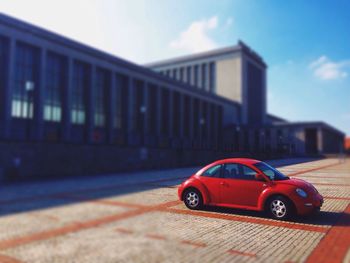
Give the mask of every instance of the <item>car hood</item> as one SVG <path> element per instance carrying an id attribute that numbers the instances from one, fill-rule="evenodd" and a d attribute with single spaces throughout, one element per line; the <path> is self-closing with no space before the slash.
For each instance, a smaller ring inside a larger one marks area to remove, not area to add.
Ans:
<path id="1" fill-rule="evenodd" d="M 313 185 L 312 184 L 305 181 L 305 180 L 295 178 L 291 178 L 287 180 L 275 181 L 275 183 L 279 184 L 283 184 L 292 185 L 296 187 L 301 188 L 305 190 L 311 190 L 315 189 Z"/>

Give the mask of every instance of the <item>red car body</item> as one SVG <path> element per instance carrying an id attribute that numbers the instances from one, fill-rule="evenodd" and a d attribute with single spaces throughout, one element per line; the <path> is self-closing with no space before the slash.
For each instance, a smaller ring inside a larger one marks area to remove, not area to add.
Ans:
<path id="1" fill-rule="evenodd" d="M 281 180 L 274 180 L 275 176 L 263 162 L 257 160 L 241 158 L 231 158 L 217 161 L 206 166 L 198 171 L 198 172 L 182 183 L 178 189 L 178 195 L 180 200 L 185 201 L 184 193 L 189 192 L 188 189 L 192 189 L 197 191 L 203 205 L 220 206 L 259 211 L 264 211 L 273 197 L 278 196 L 285 200 L 293 210 L 293 214 L 304 215 L 320 209 L 323 203 L 323 198 L 318 192 L 314 186 L 304 180 L 286 177 Z M 218 169 L 214 176 L 208 172 Z M 237 177 L 237 170 L 241 170 L 241 175 Z M 275 205 L 271 204 L 271 208 L 278 205 L 275 201 Z M 185 203 L 190 209 L 196 209 L 189 206 Z M 276 170 L 276 177 L 279 172 Z M 234 167 L 229 171 L 229 167 Z M 248 177 L 244 177 L 246 173 Z M 257 167 L 262 167 L 262 170 Z"/>

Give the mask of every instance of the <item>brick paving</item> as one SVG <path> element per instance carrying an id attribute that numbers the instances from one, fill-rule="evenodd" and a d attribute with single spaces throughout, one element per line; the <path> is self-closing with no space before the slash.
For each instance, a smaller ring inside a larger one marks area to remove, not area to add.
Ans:
<path id="1" fill-rule="evenodd" d="M 209 208 L 199 211 L 188 210 L 177 198 L 177 185 L 198 169 L 198 167 L 157 171 L 151 171 L 128 174 L 114 174 L 95 177 L 79 177 L 57 181 L 28 183 L 6 186 L 0 188 L 0 263 L 39 262 L 202 262 L 350 262 L 350 159 L 341 164 L 337 159 L 309 160 L 303 159 L 289 159 L 270 162 L 286 174 L 306 180 L 314 184 L 325 198 L 325 202 L 319 215 L 312 217 L 304 217 L 288 222 L 282 222 L 266 218 L 262 213 L 221 208 Z"/>

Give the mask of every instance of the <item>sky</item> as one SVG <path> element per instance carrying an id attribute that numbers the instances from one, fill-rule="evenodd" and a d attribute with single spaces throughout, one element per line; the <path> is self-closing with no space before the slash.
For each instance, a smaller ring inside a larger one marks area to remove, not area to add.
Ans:
<path id="1" fill-rule="evenodd" d="M 175 0 L 44 0 L 0 0 L 0 12 L 13 16 L 139 64 L 234 45 L 241 39 L 262 56 L 268 66 L 267 79 L 268 112 L 291 121 L 324 121 L 350 135 L 350 1 L 313 0 L 307 1 L 300 0 L 288 1 L 266 0 Z"/>

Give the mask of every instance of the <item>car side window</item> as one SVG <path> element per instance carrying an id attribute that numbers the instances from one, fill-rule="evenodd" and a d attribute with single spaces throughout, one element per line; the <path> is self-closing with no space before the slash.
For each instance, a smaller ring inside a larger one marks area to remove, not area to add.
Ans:
<path id="1" fill-rule="evenodd" d="M 225 164 L 223 168 L 223 176 L 224 178 L 239 179 L 239 164 L 231 163 L 227 164 Z"/>
<path id="2" fill-rule="evenodd" d="M 232 163 L 228 164 L 225 164 L 223 168 L 223 177 L 226 178 L 230 179 L 249 180 L 255 180 L 255 176 L 257 173 L 256 171 L 244 165 Z"/>
<path id="3" fill-rule="evenodd" d="M 201 176 L 210 177 L 220 177 L 221 169 L 221 165 L 217 165 L 213 166 L 209 168 L 201 174 L 203 175 Z"/>
<path id="4" fill-rule="evenodd" d="M 243 179 L 248 180 L 255 180 L 255 176 L 257 173 L 256 171 L 248 167 L 249 166 L 242 165 L 242 169 Z"/>

